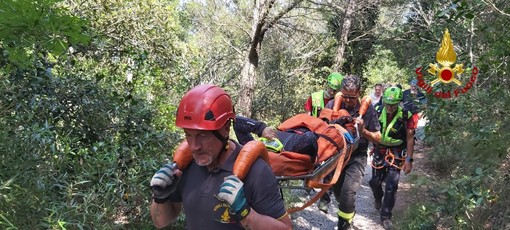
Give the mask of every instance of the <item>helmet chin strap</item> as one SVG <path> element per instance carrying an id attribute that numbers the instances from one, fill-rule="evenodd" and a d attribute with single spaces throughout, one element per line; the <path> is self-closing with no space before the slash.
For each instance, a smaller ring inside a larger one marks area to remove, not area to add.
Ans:
<path id="1" fill-rule="evenodd" d="M 226 151 L 228 143 L 229 138 L 228 136 L 226 137 L 222 136 L 217 130 L 214 130 L 213 133 L 217 139 L 218 138 L 222 143 L 222 146 L 219 151 L 218 155 L 218 159 L 224 151 Z"/>

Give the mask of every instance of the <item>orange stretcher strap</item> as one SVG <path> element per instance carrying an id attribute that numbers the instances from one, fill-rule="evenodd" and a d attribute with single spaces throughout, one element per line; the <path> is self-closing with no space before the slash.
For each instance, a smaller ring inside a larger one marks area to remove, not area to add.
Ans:
<path id="1" fill-rule="evenodd" d="M 308 186 L 315 188 L 319 188 L 322 190 L 314 196 L 310 200 L 300 207 L 295 207 L 289 208 L 287 212 L 291 214 L 295 212 L 303 210 L 313 204 L 337 182 L 345 165 L 344 164 L 346 157 L 347 157 L 348 160 L 350 158 L 350 154 L 346 156 L 348 147 L 345 144 L 343 149 L 342 147 L 341 158 L 340 156 L 338 160 L 336 166 L 335 172 L 332 179 L 329 183 L 322 183 L 312 180 L 308 181 Z M 343 142 L 346 143 L 345 137 L 342 134 Z M 326 173 L 324 176 L 327 175 Z"/>

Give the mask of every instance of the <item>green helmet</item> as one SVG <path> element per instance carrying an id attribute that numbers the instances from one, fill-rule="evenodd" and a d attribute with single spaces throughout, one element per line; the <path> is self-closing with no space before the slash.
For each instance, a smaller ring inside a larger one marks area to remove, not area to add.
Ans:
<path id="1" fill-rule="evenodd" d="M 330 74 L 327 79 L 328 85 L 328 86 L 334 90 L 339 90 L 341 86 L 342 81 L 344 78 L 345 77 L 341 74 L 337 72 L 334 72 Z"/>
<path id="2" fill-rule="evenodd" d="M 384 92 L 383 97 L 382 95 L 383 103 L 386 104 L 390 105 L 397 104 L 401 101 L 403 97 L 403 93 L 401 89 L 395 86 L 394 86 L 387 88 Z"/>

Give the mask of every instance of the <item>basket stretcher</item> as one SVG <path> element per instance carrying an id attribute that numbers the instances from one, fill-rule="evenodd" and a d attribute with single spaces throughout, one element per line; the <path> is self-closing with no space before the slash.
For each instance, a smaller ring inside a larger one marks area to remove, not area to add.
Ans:
<path id="1" fill-rule="evenodd" d="M 294 164 L 299 164 L 298 168 L 303 170 L 301 173 L 297 171 L 292 171 L 293 165 L 282 169 L 275 168 L 274 159 L 277 157 L 281 157 L 281 155 L 277 153 L 269 152 L 269 162 L 276 176 L 280 190 L 285 189 L 300 189 L 308 192 L 314 189 L 320 189 L 320 192 L 317 193 L 304 204 L 300 207 L 293 207 L 288 209 L 289 214 L 302 210 L 316 202 L 324 193 L 328 191 L 331 186 L 337 182 L 345 165 L 349 160 L 352 153 L 357 149 L 359 142 L 359 137 L 357 134 L 354 140 L 348 141 L 344 138 L 336 144 L 341 144 L 342 148 L 338 148 L 333 153 L 325 154 L 319 148 L 318 159 L 315 164 L 310 164 L 310 169 L 305 169 L 303 162 L 294 161 Z M 335 128 L 341 133 L 348 131 L 346 129 L 336 124 Z M 324 182 L 325 177 L 332 172 L 334 172 L 333 176 L 330 181 Z M 290 173 L 286 173 L 290 170 Z"/>

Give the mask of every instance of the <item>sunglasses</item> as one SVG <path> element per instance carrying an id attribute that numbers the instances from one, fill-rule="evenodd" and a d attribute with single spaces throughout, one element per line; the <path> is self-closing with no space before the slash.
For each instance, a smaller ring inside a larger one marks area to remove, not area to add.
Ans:
<path id="1" fill-rule="evenodd" d="M 341 96 L 345 99 L 352 99 L 353 100 L 358 98 L 358 96 L 353 96 L 343 95 Z"/>

